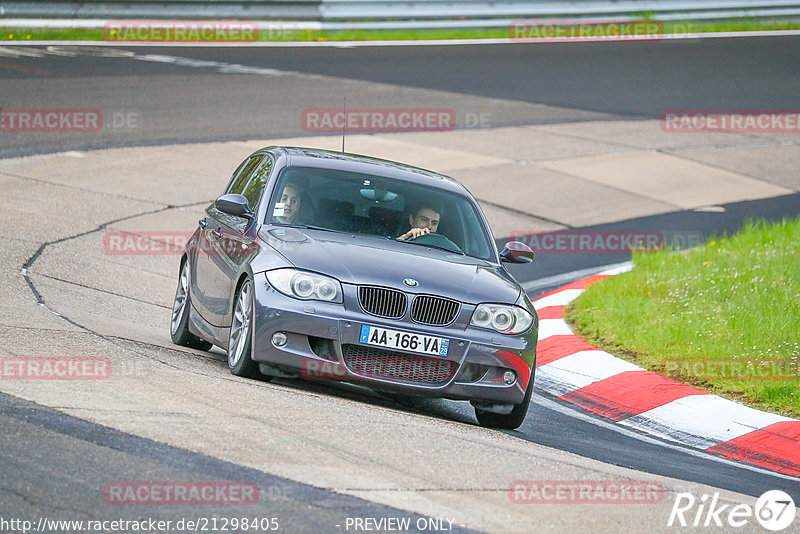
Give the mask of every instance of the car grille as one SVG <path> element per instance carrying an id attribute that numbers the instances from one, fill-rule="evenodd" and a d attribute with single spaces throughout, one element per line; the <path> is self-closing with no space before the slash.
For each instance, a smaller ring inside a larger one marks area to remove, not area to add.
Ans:
<path id="1" fill-rule="evenodd" d="M 362 286 L 359 289 L 359 301 L 361 306 L 367 313 L 385 318 L 396 319 L 401 318 L 405 313 L 407 306 L 407 298 L 406 294 L 400 291 L 380 287 Z"/>
<path id="2" fill-rule="evenodd" d="M 343 345 L 342 349 L 345 364 L 353 373 L 367 377 L 417 383 L 432 384 L 444 383 L 452 378 L 458 365 L 454 361 L 413 355 L 397 352 L 355 345 Z"/>
<path id="3" fill-rule="evenodd" d="M 460 303 L 452 300 L 439 297 L 422 295 L 415 298 L 412 304 L 411 315 L 412 320 L 416 322 L 428 325 L 439 326 L 447 325 L 454 321 L 460 309 Z"/>

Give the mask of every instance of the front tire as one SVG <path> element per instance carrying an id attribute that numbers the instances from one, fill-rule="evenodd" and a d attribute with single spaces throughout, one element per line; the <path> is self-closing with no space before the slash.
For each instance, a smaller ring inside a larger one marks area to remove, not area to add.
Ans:
<path id="1" fill-rule="evenodd" d="M 476 417 L 480 425 L 484 427 L 512 430 L 516 429 L 524 422 L 528 409 L 532 395 L 534 379 L 534 372 L 532 370 L 528 385 L 523 399 L 521 403 L 516 405 L 509 414 L 499 414 L 490 412 L 480 411 L 476 408 L 475 411 Z"/>
<path id="2" fill-rule="evenodd" d="M 175 296 L 171 318 L 171 339 L 175 344 L 205 351 L 209 350 L 212 346 L 212 344 L 196 336 L 189 331 L 188 325 L 191 300 L 189 289 L 189 262 L 187 258 L 182 264 Z"/>
<path id="3" fill-rule="evenodd" d="M 231 373 L 237 376 L 252 378 L 259 376 L 258 364 L 251 358 L 252 350 L 252 323 L 254 303 L 252 281 L 248 278 L 240 286 L 236 294 L 228 345 L 227 358 L 228 367 Z"/>

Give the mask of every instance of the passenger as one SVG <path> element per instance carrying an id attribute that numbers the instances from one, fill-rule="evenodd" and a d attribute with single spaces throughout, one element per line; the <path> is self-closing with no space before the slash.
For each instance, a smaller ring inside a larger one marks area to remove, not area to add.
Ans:
<path id="1" fill-rule="evenodd" d="M 273 211 L 273 222 L 284 224 L 297 224 L 302 202 L 301 200 L 303 193 L 299 184 L 294 182 L 287 182 L 284 186 L 281 194 L 277 201 Z"/>
<path id="2" fill-rule="evenodd" d="M 402 240 L 412 239 L 424 235 L 437 232 L 440 220 L 441 208 L 435 205 L 423 203 L 409 214 L 409 220 L 410 230 L 396 238 Z"/>

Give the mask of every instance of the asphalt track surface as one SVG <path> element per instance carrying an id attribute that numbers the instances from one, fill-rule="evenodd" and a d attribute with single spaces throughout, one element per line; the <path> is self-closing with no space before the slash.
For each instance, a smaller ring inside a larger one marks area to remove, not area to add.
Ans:
<path id="1" fill-rule="evenodd" d="M 656 117 L 666 108 L 796 109 L 799 103 L 800 41 L 794 37 L 629 44 L 521 46 L 517 45 L 308 49 L 214 48 L 136 49 L 136 53 L 164 54 L 243 65 L 545 104 L 584 111 L 595 118 Z M 108 470 L 118 473 L 148 473 L 151 479 L 170 480 L 209 478 L 258 480 L 262 487 L 282 488 L 267 505 L 296 521 L 294 531 L 326 530 L 334 520 L 347 516 L 386 516 L 391 509 L 358 499 L 345 497 L 261 473 L 243 473 L 241 467 L 89 423 L 7 395 L 0 395 L 2 497 L 2 515 L 56 514 L 69 509 L 93 518 L 99 512 L 91 507 L 98 485 L 90 481 L 108 480 Z M 146 115 L 172 105 L 173 126 L 159 130 L 141 129 L 106 141 L 42 135 L 2 140 L 0 154 L 5 156 L 104 146 L 140 145 L 301 134 L 295 119 L 278 120 L 267 126 L 252 119 L 253 107 L 262 105 L 250 87 L 239 90 L 239 75 L 210 78 L 203 69 L 184 69 L 171 64 L 102 57 L 38 57 L 3 57 L 0 72 L 6 81 L 40 82 L 43 95 L 58 93 L 66 100 L 96 102 Z M 531 414 L 515 437 L 639 471 L 693 481 L 754 496 L 770 489 L 783 489 L 800 503 L 798 481 L 751 469 L 630 432 L 621 433 L 597 418 L 543 394 L 536 394 L 532 402 Z M 684 228 L 705 233 L 733 231 L 747 218 L 758 215 L 775 218 L 800 211 L 800 197 L 792 196 L 729 205 L 724 213 L 677 213 L 604 225 L 596 228 Z M 539 257 L 536 272 L 515 270 L 521 279 L 530 280 L 624 260 L 618 255 L 568 258 Z M 473 422 L 469 407 L 444 401 L 421 400 L 404 406 L 406 410 L 457 421 Z M 9 83 L 0 103 L 4 108 L 31 105 L 30 85 Z M 204 77 L 197 83 L 208 84 L 219 78 L 216 100 L 196 97 L 193 86 L 186 88 L 186 76 Z M 396 404 L 340 386 L 308 386 L 333 395 L 354 396 L 368 402 Z M 299 88 L 297 94 L 284 94 L 277 106 L 294 110 L 310 105 Z M 147 88 L 180 75 L 172 95 L 149 92 Z M 60 85 L 59 78 L 100 78 L 98 85 Z M 37 456 L 27 466 L 20 464 L 33 441 L 39 445 Z M 223 111 L 224 121 L 203 120 L 204 110 Z M 124 80 L 124 90 L 114 95 L 107 92 L 115 78 Z M 333 107 L 340 95 L 315 105 Z M 74 485 L 76 466 L 84 483 Z M 571 120 L 570 111 L 558 120 Z"/>
<path id="2" fill-rule="evenodd" d="M 177 524 L 182 519 L 210 518 L 208 506 L 188 505 L 167 507 L 152 505 L 129 507 L 105 504 L 103 510 L 97 510 L 97 488 L 103 488 L 111 476 L 115 480 L 125 480 L 132 474 L 150 473 L 157 480 L 184 481 L 248 481 L 256 484 L 263 492 L 259 501 L 247 509 L 246 518 L 276 519 L 281 532 L 326 532 L 345 525 L 347 517 L 382 517 L 399 515 L 392 508 L 298 483 L 234 464 L 134 436 L 73 417 L 0 393 L 0 418 L 3 430 L 0 451 L 4 471 L 2 517 L 63 519 L 68 510 L 72 519 L 125 519 L 131 521 L 152 518 Z M 412 528 L 422 516 L 402 512 L 403 517 L 411 518 Z M 471 532 L 455 525 L 454 532 Z M 29 454 L 35 442 L 35 455 Z M 409 532 L 420 532 L 415 527 Z"/>
<path id="3" fill-rule="evenodd" d="M 540 46 L 510 45 L 371 48 L 327 48 L 310 53 L 304 49 L 276 50 L 238 49 L 233 55 L 223 50 L 207 51 L 194 50 L 189 56 L 333 76 L 544 104 L 631 117 L 656 118 L 666 109 L 793 109 L 798 99 L 796 82 L 800 66 L 800 41 L 792 37 L 769 39 L 725 39 L 665 41 L 641 43 L 611 42 L 585 47 L 569 43 Z"/>
<path id="4" fill-rule="evenodd" d="M 351 48 L 187 47 L 129 47 L 85 48 L 77 54 L 72 47 L 0 47 L 0 79 L 8 81 L 0 98 L 0 107 L 10 108 L 67 102 L 108 112 L 137 113 L 143 128 L 106 128 L 102 136 L 29 134 L 6 137 L 0 145 L 0 157 L 69 149 L 212 140 L 265 138 L 274 135 L 308 135 L 298 119 L 304 108 L 340 108 L 348 95 L 352 106 L 368 95 L 347 93 L 314 79 L 314 75 L 387 84 L 391 86 L 461 94 L 465 112 L 481 112 L 475 98 L 505 99 L 517 105 L 507 113 L 494 113 L 491 126 L 627 118 L 658 118 L 663 111 L 676 109 L 783 110 L 797 108 L 800 73 L 800 40 L 796 37 L 767 37 L 624 43 L 522 45 L 355 47 Z M 243 67 L 308 74 L 301 87 L 283 88 L 267 75 L 255 82 L 236 68 Z M 525 113 L 520 103 L 552 106 L 561 112 L 548 114 Z M 153 55 L 148 61 L 109 57 L 119 50 L 140 56 Z M 180 67 L 164 55 L 206 62 Z M 428 102 L 412 101 L 421 107 L 431 107 Z"/>

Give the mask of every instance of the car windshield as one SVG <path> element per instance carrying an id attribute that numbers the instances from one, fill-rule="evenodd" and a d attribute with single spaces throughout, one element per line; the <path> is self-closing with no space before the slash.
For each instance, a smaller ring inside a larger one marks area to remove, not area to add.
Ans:
<path id="1" fill-rule="evenodd" d="M 490 233 L 479 215 L 475 203 L 469 198 L 438 189 L 379 176 L 325 169 L 289 166 L 281 173 L 268 209 L 266 223 L 306 227 L 402 240 L 410 245 L 417 244 L 491 261 L 496 259 Z M 418 237 L 408 234 L 412 228 L 427 228 L 429 233 Z"/>

